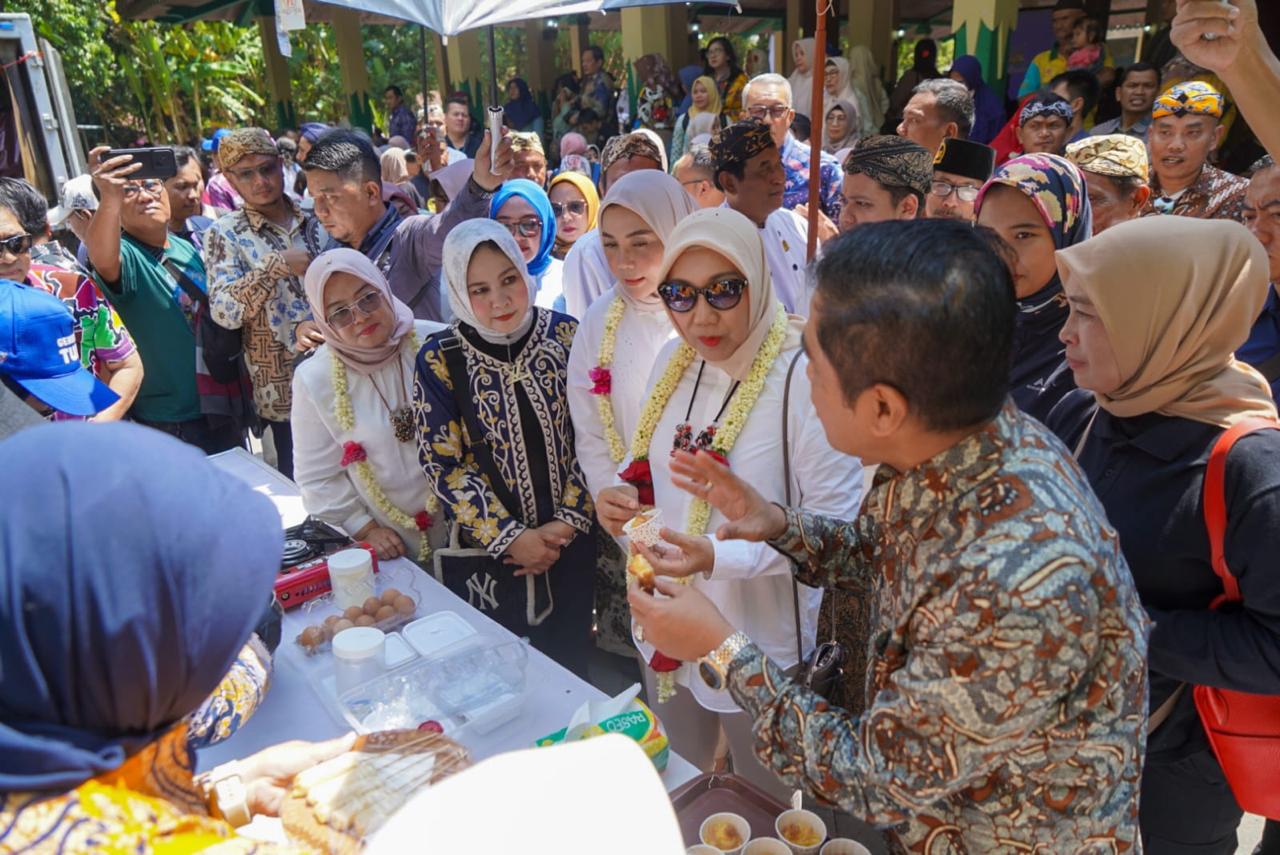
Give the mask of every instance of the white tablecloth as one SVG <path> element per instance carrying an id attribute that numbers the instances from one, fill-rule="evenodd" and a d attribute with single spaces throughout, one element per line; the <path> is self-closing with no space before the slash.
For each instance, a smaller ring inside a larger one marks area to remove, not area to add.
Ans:
<path id="1" fill-rule="evenodd" d="M 265 700 L 251 719 L 227 741 L 199 752 L 198 768 L 206 769 L 290 739 L 323 740 L 341 735 L 346 729 L 340 726 L 313 687 L 291 648 L 294 638 L 309 622 L 295 610 L 285 614 L 281 646 L 275 658 L 273 684 Z M 488 734 L 467 737 L 464 743 L 476 760 L 507 751 L 531 747 L 537 739 L 564 727 L 580 704 L 605 698 L 603 693 L 533 648 L 529 648 L 527 679 L 528 693 L 520 716 Z M 286 527 L 300 523 L 307 517 L 296 485 L 254 456 L 239 448 L 210 458 L 216 465 L 248 483 L 273 501 Z M 515 637 L 455 595 L 424 572 L 418 590 L 424 591 L 419 614 L 448 610 L 456 613 L 478 630 Z M 672 751 L 663 779 L 669 791 L 700 774 L 697 769 Z M 415 569 L 411 562 L 401 558 L 384 566 L 404 565 Z"/>

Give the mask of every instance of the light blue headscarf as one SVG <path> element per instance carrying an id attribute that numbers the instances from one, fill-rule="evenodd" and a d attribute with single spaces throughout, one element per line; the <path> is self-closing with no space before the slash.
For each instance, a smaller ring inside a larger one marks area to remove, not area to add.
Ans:
<path id="1" fill-rule="evenodd" d="M 0 443 L 1 496 L 6 511 L 0 516 L 0 780 L 0 791 L 66 790 L 113 769 L 201 705 L 221 681 L 266 610 L 282 552 L 283 529 L 272 502 L 208 462 L 198 450 L 157 431 L 131 424 L 60 423 L 27 430 Z"/>
<path id="2" fill-rule="evenodd" d="M 551 264 L 556 232 L 556 222 L 547 194 L 535 183 L 526 179 L 513 179 L 505 182 L 492 198 L 489 213 L 490 219 L 496 220 L 498 213 L 505 203 L 513 197 L 522 198 L 532 206 L 542 223 L 540 242 L 535 256 L 527 262 L 528 272 L 535 277 L 540 276 Z"/>

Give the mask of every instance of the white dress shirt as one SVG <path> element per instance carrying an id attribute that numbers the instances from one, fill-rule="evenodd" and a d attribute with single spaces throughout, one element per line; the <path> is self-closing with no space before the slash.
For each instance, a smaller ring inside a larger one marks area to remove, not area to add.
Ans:
<path id="1" fill-rule="evenodd" d="M 559 259 L 552 258 L 549 265 L 537 279 L 537 292 L 535 298 L 535 306 L 565 313 L 567 307 L 563 292 L 563 278 L 564 262 Z"/>
<path id="2" fill-rule="evenodd" d="M 573 245 L 563 261 L 564 267 L 562 277 L 566 313 L 575 318 L 582 319 L 594 301 L 613 286 L 614 278 L 605 256 L 598 229 L 593 229 L 580 237 Z"/>
<path id="3" fill-rule="evenodd" d="M 588 373 L 599 364 L 599 352 L 608 311 L 622 286 L 617 284 L 592 304 L 580 322 L 570 353 L 568 375 L 568 399 L 574 427 L 578 459 L 593 498 L 606 488 L 618 484 L 617 474 L 622 467 L 611 459 L 598 409 L 599 397 L 590 392 L 593 385 Z M 676 333 L 664 309 L 658 305 L 653 312 L 640 309 L 628 302 L 617 327 L 611 377 L 611 402 L 616 429 L 627 449 L 648 393 L 649 374 L 661 349 Z"/>
<path id="4" fill-rule="evenodd" d="M 809 314 L 810 293 L 807 271 L 807 244 L 808 226 L 807 221 L 792 210 L 781 208 L 769 215 L 761 232 L 774 289 L 777 296 L 789 312 L 805 317 Z"/>
<path id="5" fill-rule="evenodd" d="M 393 505 L 411 517 L 424 509 L 430 486 L 419 461 L 417 441 L 401 442 L 395 438 L 388 405 L 394 409 L 411 404 L 416 350 L 410 347 L 407 336 L 402 342 L 399 362 L 391 362 L 370 375 L 347 370 L 348 390 L 356 426 L 349 432 L 338 427 L 332 378 L 333 351 L 324 344 L 294 372 L 291 420 L 294 442 L 294 472 L 307 512 L 351 535 L 375 519 L 379 525 L 396 530 L 404 541 L 409 558 L 417 555 L 420 533 L 396 526 L 375 506 L 355 469 L 342 467 L 343 445 L 350 440 L 362 445 L 379 485 Z M 415 320 L 414 327 L 420 342 L 446 326 L 435 322 Z M 443 514 L 437 514 L 433 535 L 444 533 Z"/>
<path id="6" fill-rule="evenodd" d="M 690 583 L 709 597 L 733 626 L 746 634 L 783 669 L 798 663 L 791 562 L 767 544 L 716 540 L 713 533 L 726 519 L 713 508 L 707 530 L 715 551 L 714 568 L 709 579 L 697 574 Z M 801 356 L 792 377 L 788 413 L 792 506 L 842 519 L 854 519 L 865 490 L 860 460 L 832 450 L 812 405 L 805 357 Z M 767 501 L 786 502 L 782 437 L 783 398 L 787 372 L 798 349 L 784 351 L 773 365 L 760 396 L 728 457 L 732 471 L 752 485 Z M 663 526 L 684 531 L 692 497 L 671 483 L 670 452 L 677 424 L 684 420 L 701 360 L 694 360 L 671 397 L 652 437 L 649 452 L 657 506 L 663 510 Z M 714 419 L 734 381 L 726 372 L 710 364 L 706 365 L 690 417 L 694 437 Z M 738 708 L 728 693 L 712 691 L 697 674 L 695 663 L 686 663 L 675 673 L 678 684 L 688 687 L 702 707 L 718 712 L 738 712 Z M 807 656 L 814 648 L 822 590 L 799 586 L 803 649 Z M 656 385 L 679 341 L 668 342 L 656 359 L 648 387 Z M 646 661 L 652 656 L 653 647 L 636 641 Z"/>

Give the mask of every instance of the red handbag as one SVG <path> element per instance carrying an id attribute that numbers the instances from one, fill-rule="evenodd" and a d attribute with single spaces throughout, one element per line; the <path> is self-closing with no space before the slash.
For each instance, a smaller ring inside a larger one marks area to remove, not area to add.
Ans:
<path id="1" fill-rule="evenodd" d="M 1233 690 L 1198 686 L 1194 688 L 1195 704 L 1211 745 L 1239 806 L 1246 812 L 1272 819 L 1280 819 L 1280 696 L 1257 695 Z M 1280 424 L 1269 419 L 1251 418 L 1231 427 L 1217 441 L 1211 453 L 1204 479 L 1204 514 L 1210 541 L 1213 569 L 1223 583 L 1224 592 L 1213 601 L 1211 608 L 1242 600 L 1238 584 L 1227 565 L 1224 552 L 1224 539 L 1227 522 L 1225 494 L 1225 463 L 1228 452 L 1241 437 L 1260 430 L 1280 428 Z"/>

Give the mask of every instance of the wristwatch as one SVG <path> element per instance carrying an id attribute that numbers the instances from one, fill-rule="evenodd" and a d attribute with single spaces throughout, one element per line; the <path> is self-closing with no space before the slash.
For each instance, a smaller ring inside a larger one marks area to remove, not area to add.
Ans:
<path id="1" fill-rule="evenodd" d="M 248 824 L 252 819 L 248 804 L 247 790 L 242 779 L 242 768 L 240 762 L 234 761 L 217 767 L 199 776 L 196 781 L 202 789 L 213 816 L 222 818 L 233 827 L 238 828 Z"/>
<path id="2" fill-rule="evenodd" d="M 716 648 L 698 660 L 699 674 L 708 687 L 718 692 L 726 688 L 728 679 L 728 671 L 731 664 L 741 650 L 752 642 L 744 633 L 738 631 L 731 635 Z"/>

